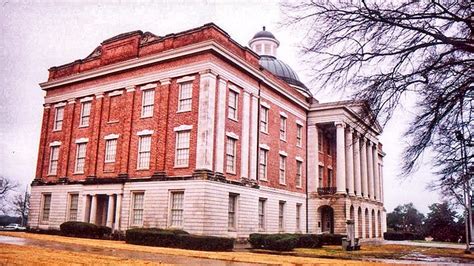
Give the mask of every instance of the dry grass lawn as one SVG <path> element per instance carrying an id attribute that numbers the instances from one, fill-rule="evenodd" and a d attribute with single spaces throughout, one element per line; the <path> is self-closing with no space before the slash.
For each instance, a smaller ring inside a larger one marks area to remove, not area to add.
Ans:
<path id="1" fill-rule="evenodd" d="M 0 244 L 0 265 L 59 265 L 108 265 L 157 265 L 158 263 L 139 260 L 121 258 L 117 257 L 89 254 L 84 257 L 84 253 L 55 250 L 47 248 L 43 248 L 28 246 L 22 246 L 6 244 Z"/>
<path id="2" fill-rule="evenodd" d="M 154 247 L 133 245 L 127 244 L 123 241 L 114 241 L 76 238 L 59 236 L 34 234 L 21 232 L 0 232 L 0 235 L 50 241 L 65 243 L 82 245 L 101 248 L 105 247 L 109 248 L 162 254 L 183 256 L 221 260 L 240 262 L 253 263 L 289 265 L 293 264 L 308 265 L 312 264 L 325 265 L 333 265 L 337 264 L 352 265 L 356 264 L 361 265 L 376 265 L 381 264 L 369 262 L 318 258 L 300 257 L 288 255 L 280 255 L 260 254 L 248 252 L 207 252 L 178 249 Z M 30 254 L 37 251 L 27 252 L 32 247 L 28 247 L 22 250 L 27 253 L 8 255 L 0 252 L 0 263 L 4 255 L 11 260 L 18 257 L 26 260 Z M 44 249 L 46 258 L 49 258 L 49 262 L 57 262 L 56 255 L 64 253 L 53 250 Z M 114 264 L 119 264 L 122 262 L 128 265 L 128 261 L 122 259 L 110 257 L 110 262 Z M 73 256 L 75 253 L 65 252 L 65 255 Z M 103 256 L 104 263 L 109 257 Z M 92 254 L 89 258 L 96 258 Z M 14 248 L 20 247 L 16 245 Z M 134 264 L 134 261 L 129 262 Z M 141 262 L 137 261 L 138 265 Z M 101 264 L 99 261 L 97 264 Z"/>

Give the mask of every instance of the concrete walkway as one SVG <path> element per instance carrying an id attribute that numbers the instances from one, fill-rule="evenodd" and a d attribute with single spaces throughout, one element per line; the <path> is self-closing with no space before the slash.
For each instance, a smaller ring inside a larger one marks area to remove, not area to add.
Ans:
<path id="1" fill-rule="evenodd" d="M 402 245 L 417 246 L 427 247 L 442 248 L 448 248 L 461 249 L 465 249 L 466 246 L 462 244 L 447 243 L 431 242 L 425 241 L 427 242 L 419 242 L 404 240 L 406 241 L 393 241 L 385 240 L 381 243 L 386 244 Z"/>

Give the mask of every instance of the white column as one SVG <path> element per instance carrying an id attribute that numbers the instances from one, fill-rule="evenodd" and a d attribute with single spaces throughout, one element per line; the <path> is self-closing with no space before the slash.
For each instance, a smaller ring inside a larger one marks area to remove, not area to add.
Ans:
<path id="1" fill-rule="evenodd" d="M 374 200 L 374 182 L 373 155 L 373 141 L 372 143 L 369 139 L 367 147 L 367 157 L 368 178 L 368 182 L 370 199 L 373 200 Z"/>
<path id="2" fill-rule="evenodd" d="M 199 107 L 198 116 L 197 145 L 196 160 L 196 169 L 202 169 L 213 170 L 213 161 L 214 139 L 215 102 L 216 92 L 216 75 L 209 70 L 200 73 Z"/>
<path id="3" fill-rule="evenodd" d="M 250 175 L 249 173 L 250 179 L 255 180 L 257 179 L 257 175 L 258 167 L 257 169 L 258 161 L 257 163 L 258 146 L 258 142 L 257 140 L 259 123 L 258 118 L 259 107 L 258 102 L 258 98 L 254 95 L 252 95 L 251 106 L 251 115 L 250 138 Z"/>
<path id="4" fill-rule="evenodd" d="M 108 195 L 108 200 L 107 217 L 106 223 L 107 227 L 113 228 L 112 227 L 113 223 L 114 207 L 115 203 L 115 199 L 113 194 L 109 194 L 111 195 Z"/>
<path id="5" fill-rule="evenodd" d="M 250 127 L 250 94 L 244 90 L 243 94 L 242 115 L 242 129 L 241 152 L 241 177 L 248 178 L 249 147 Z"/>
<path id="6" fill-rule="evenodd" d="M 344 127 L 345 125 L 341 122 L 337 122 L 335 123 L 336 127 L 336 136 L 337 156 L 336 161 L 337 167 L 336 182 L 337 192 L 335 193 L 341 194 L 345 194 L 346 192 L 345 175 L 346 170 L 345 169 L 345 136 Z"/>
<path id="7" fill-rule="evenodd" d="M 122 195 L 122 194 L 117 194 L 117 199 L 115 213 L 115 219 L 114 230 L 120 230 L 121 211 Z"/>
<path id="8" fill-rule="evenodd" d="M 346 132 L 346 154 L 345 152 L 346 158 L 346 186 L 348 190 L 348 194 L 351 196 L 354 196 L 354 173 L 353 152 L 353 148 L 354 146 L 352 134 L 353 134 L 353 129 L 349 127 L 347 131 Z"/>
<path id="9" fill-rule="evenodd" d="M 93 196 L 92 194 L 91 208 L 90 219 L 90 223 L 91 223 L 95 224 L 96 222 L 97 204 L 97 196 L 95 193 Z"/>
<path id="10" fill-rule="evenodd" d="M 361 173 L 361 164 L 360 149 L 359 134 L 355 132 L 354 139 L 353 155 L 354 157 L 354 171 L 355 187 L 356 195 L 360 198 L 362 194 Z"/>
<path id="11" fill-rule="evenodd" d="M 379 169 L 378 152 L 378 148 L 376 143 L 374 146 L 373 152 L 373 156 L 374 174 L 374 190 L 375 190 L 374 194 L 376 201 L 381 201 L 380 198 L 380 190 L 379 173 Z"/>
<path id="12" fill-rule="evenodd" d="M 383 172 L 383 165 L 381 160 L 379 176 L 380 180 L 380 196 L 382 204 L 384 201 L 384 186 L 383 184 L 384 182 L 383 177 L 384 179 Z"/>
<path id="13" fill-rule="evenodd" d="M 362 183 L 362 187 L 363 197 L 367 199 L 368 197 L 368 185 L 367 166 L 367 156 L 366 141 L 364 137 L 363 136 L 360 138 L 361 144 L 361 171 Z"/>
<path id="14" fill-rule="evenodd" d="M 218 104 L 217 115 L 216 141 L 215 169 L 216 172 L 220 173 L 224 173 L 224 166 L 225 144 L 225 128 L 226 114 L 226 110 L 227 104 L 226 106 L 227 87 L 227 83 L 225 79 L 219 78 L 218 95 L 218 102 L 221 104 Z"/>
<path id="15" fill-rule="evenodd" d="M 307 165 L 308 173 L 307 171 L 308 192 L 317 192 L 319 185 L 319 179 L 318 181 L 319 172 L 318 174 L 319 169 L 318 167 L 319 163 L 318 140 L 318 131 L 317 126 L 313 124 L 314 125 L 308 125 L 307 130 L 308 130 L 307 145 Z"/>
<path id="16" fill-rule="evenodd" d="M 83 222 L 89 222 L 89 195 L 85 194 L 83 194 L 82 203 L 82 207 L 83 213 L 82 211 L 83 217 Z"/>

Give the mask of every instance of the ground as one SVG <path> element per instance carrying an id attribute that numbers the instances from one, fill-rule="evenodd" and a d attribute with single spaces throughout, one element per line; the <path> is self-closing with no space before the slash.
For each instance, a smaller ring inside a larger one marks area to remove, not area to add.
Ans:
<path id="1" fill-rule="evenodd" d="M 125 265 L 186 264 L 211 266 L 218 265 L 229 265 L 236 266 L 250 264 L 331 264 L 363 264 L 374 265 L 386 262 L 409 262 L 415 260 L 419 260 L 427 262 L 443 262 L 470 263 L 474 262 L 474 255 L 463 254 L 463 249 L 443 248 L 434 248 L 393 244 L 383 245 L 364 245 L 362 250 L 357 252 L 345 252 L 338 246 L 327 246 L 320 249 L 297 249 L 293 252 L 268 254 L 258 250 L 251 252 L 245 250 L 230 252 L 206 252 L 166 248 L 131 245 L 121 241 L 98 240 L 34 234 L 19 232 L 0 232 L 0 265 L 7 264 L 16 264 L 20 265 L 31 264 L 43 265 L 52 264 L 104 264 Z"/>

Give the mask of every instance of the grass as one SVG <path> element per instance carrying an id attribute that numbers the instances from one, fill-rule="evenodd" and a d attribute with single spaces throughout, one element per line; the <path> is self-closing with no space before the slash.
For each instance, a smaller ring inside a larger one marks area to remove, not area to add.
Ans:
<path id="1" fill-rule="evenodd" d="M 104 247 L 116 249 L 171 255 L 194 257 L 229 261 L 251 263 L 274 264 L 284 265 L 299 264 L 325 264 L 330 265 L 339 264 L 378 265 L 379 263 L 330 259 L 318 258 L 305 256 L 301 257 L 295 256 L 291 254 L 282 253 L 278 254 L 261 254 L 249 252 L 209 252 L 157 247 L 142 246 L 127 244 L 123 241 L 116 241 L 78 238 L 59 236 L 35 234 L 20 232 L 0 232 L 0 235 L 33 239 L 80 245 L 100 248 Z M 57 250 L 46 250 L 45 253 L 52 253 L 46 256 L 56 256 Z M 0 263 L 2 260 L 3 253 L 0 253 Z M 25 264 L 32 264 L 33 262 Z M 18 256 L 22 256 L 20 253 Z M 24 259 L 29 259 L 25 257 Z"/>

